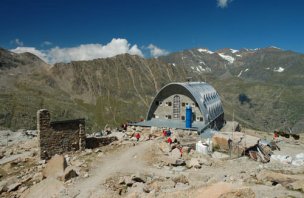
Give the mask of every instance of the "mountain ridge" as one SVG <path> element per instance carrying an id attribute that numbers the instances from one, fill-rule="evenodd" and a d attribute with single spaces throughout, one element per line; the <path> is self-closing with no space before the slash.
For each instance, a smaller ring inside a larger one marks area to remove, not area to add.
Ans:
<path id="1" fill-rule="evenodd" d="M 229 120 L 234 111 L 236 119 L 245 125 L 257 129 L 270 131 L 276 128 L 300 126 L 304 123 L 303 116 L 304 109 L 301 105 L 303 82 L 304 55 L 274 48 L 268 49 L 259 49 L 253 52 L 248 50 L 235 50 L 227 48 L 214 52 L 201 48 L 180 51 L 162 57 L 146 59 L 135 55 L 124 54 L 109 58 L 104 58 L 87 61 L 73 61 L 69 63 L 57 63 L 52 66 L 48 65 L 37 57 L 27 54 L 15 55 L 1 48 L 0 55 L 0 89 L 4 90 L 0 96 L 2 103 L 0 107 L 0 126 L 7 128 L 35 128 L 35 114 L 38 108 L 49 108 L 55 119 L 85 117 L 88 121 L 89 130 L 99 130 L 106 124 L 117 126 L 127 120 L 135 120 L 145 117 L 151 101 L 160 88 L 170 82 L 185 81 L 186 77 L 192 76 L 194 81 L 207 81 L 217 89 L 223 100 L 226 116 Z M 240 98 L 244 94 L 249 100 L 241 103 Z M 34 68 L 22 70 L 23 67 Z M 14 76 L 8 76 L 12 71 Z"/>

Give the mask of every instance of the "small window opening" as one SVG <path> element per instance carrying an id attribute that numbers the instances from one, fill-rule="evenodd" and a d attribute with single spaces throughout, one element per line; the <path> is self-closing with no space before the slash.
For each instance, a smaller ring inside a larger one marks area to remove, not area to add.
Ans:
<path id="1" fill-rule="evenodd" d="M 166 102 L 166 106 L 172 106 L 172 102 Z"/>

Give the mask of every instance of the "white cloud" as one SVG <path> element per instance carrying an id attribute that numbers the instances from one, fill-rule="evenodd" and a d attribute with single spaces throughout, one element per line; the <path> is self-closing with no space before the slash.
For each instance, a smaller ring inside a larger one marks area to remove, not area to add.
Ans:
<path id="1" fill-rule="evenodd" d="M 133 55 L 137 55 L 143 57 L 143 54 L 136 44 L 132 46 L 126 39 L 119 39 L 121 38 L 115 39 L 115 37 L 112 41 L 105 45 L 99 44 L 83 44 L 77 47 L 65 48 L 55 47 L 48 50 L 39 50 L 35 48 L 31 47 L 19 47 L 10 51 L 17 53 L 30 52 L 36 55 L 41 58 L 45 61 L 52 64 L 54 63 L 63 62 L 77 61 L 82 60 L 90 60 L 99 58 L 103 58 L 112 57 L 121 54 L 127 53 Z"/>
<path id="2" fill-rule="evenodd" d="M 129 51 L 129 54 L 134 55 L 138 55 L 142 57 L 144 57 L 143 53 L 141 51 L 136 44 L 132 46 Z"/>
<path id="3" fill-rule="evenodd" d="M 13 40 L 12 39 L 11 44 L 13 44 L 18 46 L 22 46 L 25 44 L 18 38 L 17 38 Z"/>
<path id="4" fill-rule="evenodd" d="M 16 48 L 9 51 L 11 51 L 15 53 L 21 53 L 28 52 L 33 54 L 37 56 L 43 60 L 43 61 L 48 62 L 48 58 L 47 54 L 42 51 L 35 49 L 37 48 L 31 47 L 18 47 Z"/>
<path id="5" fill-rule="evenodd" d="M 217 0 L 217 3 L 218 7 L 222 8 L 226 8 L 228 5 L 228 3 L 230 3 L 234 0 Z"/>
<path id="6" fill-rule="evenodd" d="M 48 46 L 52 45 L 52 42 L 48 41 L 44 41 L 41 45 L 42 46 Z"/>
<path id="7" fill-rule="evenodd" d="M 51 49 L 48 54 L 50 63 L 63 62 L 67 62 L 81 60 L 90 60 L 98 58 L 103 58 L 117 56 L 115 55 L 121 54 L 128 53 L 132 55 L 138 55 L 143 57 L 143 55 L 140 49 L 135 45 L 131 46 L 126 39 L 111 39 L 113 40 L 109 43 L 105 45 L 97 44 L 84 44 L 77 47 L 69 48 L 62 48 L 56 47 Z"/>
<path id="8" fill-rule="evenodd" d="M 147 47 L 150 51 L 151 56 L 155 57 L 164 56 L 162 55 L 167 55 L 169 52 L 163 49 L 159 48 L 156 46 L 152 44 L 151 44 Z"/>

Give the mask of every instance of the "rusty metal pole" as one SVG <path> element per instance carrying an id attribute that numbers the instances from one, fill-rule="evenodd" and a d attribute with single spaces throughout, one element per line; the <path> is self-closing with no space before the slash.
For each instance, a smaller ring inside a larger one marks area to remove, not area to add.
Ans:
<path id="1" fill-rule="evenodd" d="M 6 146 L 8 147 L 8 139 L 9 133 L 8 131 L 6 135 L 7 139 L 6 137 L 7 142 Z"/>

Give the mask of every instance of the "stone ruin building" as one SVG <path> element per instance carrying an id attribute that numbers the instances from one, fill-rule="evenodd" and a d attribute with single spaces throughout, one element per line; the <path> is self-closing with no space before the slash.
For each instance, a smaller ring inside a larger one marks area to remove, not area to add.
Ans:
<path id="1" fill-rule="evenodd" d="M 37 112 L 37 119 L 38 141 L 39 155 L 41 159 L 48 159 L 56 154 L 62 154 L 69 151 L 84 150 L 86 146 L 85 121 L 84 119 L 80 119 L 59 121 L 50 121 L 50 115 L 49 111 L 45 109 L 42 109 Z"/>

